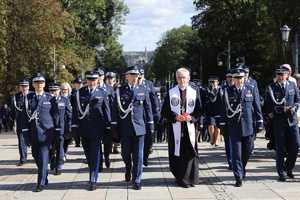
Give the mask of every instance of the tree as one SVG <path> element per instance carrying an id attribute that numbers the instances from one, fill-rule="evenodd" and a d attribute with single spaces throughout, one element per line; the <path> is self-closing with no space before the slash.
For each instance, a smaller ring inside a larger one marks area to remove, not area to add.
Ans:
<path id="1" fill-rule="evenodd" d="M 158 78 L 166 78 L 169 76 L 169 72 L 174 72 L 177 68 L 181 67 L 185 67 L 192 68 L 195 64 L 195 57 L 200 57 L 196 55 L 190 50 L 194 47 L 193 46 L 198 39 L 197 32 L 193 31 L 191 27 L 184 25 L 184 26 L 170 30 L 165 33 L 162 38 L 158 43 L 158 47 L 155 51 L 154 59 L 152 68 L 154 72 Z"/>
<path id="2" fill-rule="evenodd" d="M 264 0 L 228 0 L 224 1 L 206 0 L 195 0 L 194 4 L 199 13 L 192 18 L 193 28 L 197 30 L 202 42 L 202 46 L 206 49 L 206 52 L 210 52 L 210 56 L 205 56 L 204 63 L 205 67 L 211 66 L 217 72 L 216 59 L 217 55 L 226 49 L 227 42 L 231 40 L 233 54 L 233 58 L 244 56 L 246 57 L 246 63 L 251 66 L 256 78 L 269 77 L 270 80 L 273 76 L 265 76 L 272 73 L 275 66 L 283 62 L 282 46 L 281 37 L 279 29 L 285 23 L 298 26 L 299 22 L 299 16 L 300 2 L 295 0 L 287 0 L 289 1 L 279 0 L 272 1 Z M 265 78 L 260 81 L 269 82 Z"/>

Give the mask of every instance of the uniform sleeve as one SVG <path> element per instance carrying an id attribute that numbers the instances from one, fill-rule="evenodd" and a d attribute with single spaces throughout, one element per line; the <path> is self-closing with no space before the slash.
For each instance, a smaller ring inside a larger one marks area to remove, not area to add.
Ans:
<path id="1" fill-rule="evenodd" d="M 295 84 L 294 83 L 295 93 L 295 98 L 294 96 L 295 99 L 294 100 L 296 109 L 296 113 L 299 108 L 300 106 L 300 101 L 299 90 Z"/>
<path id="2" fill-rule="evenodd" d="M 265 113 L 268 115 L 272 113 L 273 113 L 273 109 L 272 107 L 273 103 L 272 103 L 269 91 L 269 88 L 272 86 L 268 86 L 265 93 L 264 106 Z"/>
<path id="3" fill-rule="evenodd" d="M 105 95 L 104 100 L 102 105 L 102 109 L 104 116 L 104 117 L 106 124 L 106 128 L 109 129 L 111 128 L 111 112 L 109 104 L 109 100 L 107 95 Z"/>
<path id="4" fill-rule="evenodd" d="M 154 123 L 152 110 L 151 103 L 150 99 L 149 94 L 148 92 L 145 92 L 145 98 L 143 106 L 144 104 L 144 106 L 146 118 L 146 122 L 150 130 L 150 131 L 154 131 Z"/>
<path id="5" fill-rule="evenodd" d="M 80 91 L 75 91 L 72 95 L 70 101 L 72 109 L 72 119 L 71 123 L 72 128 L 77 128 L 78 126 L 78 120 L 79 122 L 78 115 L 78 109 L 76 97 L 77 93 L 78 92 Z"/>
<path id="6" fill-rule="evenodd" d="M 253 105 L 255 118 L 256 120 L 256 126 L 258 129 L 262 129 L 263 127 L 263 117 L 261 109 L 261 105 L 260 98 L 257 88 L 254 88 L 253 90 L 254 96 L 253 94 L 254 98 Z"/>
<path id="7" fill-rule="evenodd" d="M 72 107 L 69 99 L 66 99 L 66 103 L 65 114 L 65 121 L 67 130 L 65 131 L 71 131 L 72 123 Z"/>
<path id="8" fill-rule="evenodd" d="M 16 110 L 14 100 L 15 102 L 14 98 L 15 100 L 15 96 L 14 95 L 11 99 L 10 104 L 11 109 L 11 113 L 10 114 L 13 120 L 16 120 Z"/>
<path id="9" fill-rule="evenodd" d="M 117 129 L 118 123 L 119 110 L 118 108 L 117 93 L 118 92 L 115 92 L 114 97 L 112 102 L 111 117 L 112 118 L 111 121 L 111 126 L 116 129 Z M 118 90 L 119 90 L 119 88 L 115 89 Z"/>
<path id="10" fill-rule="evenodd" d="M 156 121 L 157 123 L 160 117 L 160 109 L 159 100 L 155 92 L 155 90 L 152 82 L 150 82 L 150 86 L 149 84 L 150 90 L 149 95 L 151 103 L 152 110 L 155 123 Z"/>

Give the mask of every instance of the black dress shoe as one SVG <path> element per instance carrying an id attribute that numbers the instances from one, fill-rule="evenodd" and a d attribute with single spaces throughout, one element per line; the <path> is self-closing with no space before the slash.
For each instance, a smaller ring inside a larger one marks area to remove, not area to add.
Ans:
<path id="1" fill-rule="evenodd" d="M 137 190 L 141 190 L 142 187 L 141 184 L 137 183 L 135 183 L 132 185 L 132 189 Z"/>
<path id="2" fill-rule="evenodd" d="M 295 177 L 292 171 L 288 171 L 287 174 L 288 177 L 292 179 L 296 178 Z"/>
<path id="3" fill-rule="evenodd" d="M 143 165 L 147 167 L 148 165 L 148 160 L 144 160 Z"/>
<path id="4" fill-rule="evenodd" d="M 189 188 L 189 185 L 185 184 L 183 181 L 177 180 L 176 181 L 176 185 L 184 188 Z"/>
<path id="5" fill-rule="evenodd" d="M 191 187 L 195 187 L 195 185 L 194 184 L 190 184 Z"/>
<path id="6" fill-rule="evenodd" d="M 241 187 L 242 185 L 242 180 L 236 180 L 235 187 Z"/>
<path id="7" fill-rule="evenodd" d="M 22 161 L 19 162 L 15 165 L 19 167 L 24 165 L 26 163 Z"/>
<path id="8" fill-rule="evenodd" d="M 61 170 L 57 169 L 55 169 L 54 175 L 57 175 L 55 176 L 60 175 L 61 175 Z"/>
<path id="9" fill-rule="evenodd" d="M 284 175 L 280 175 L 278 179 L 279 182 L 285 182 L 286 180 L 286 176 Z"/>
<path id="10" fill-rule="evenodd" d="M 37 185 L 35 189 L 35 192 L 40 192 L 44 190 L 44 186 L 38 185 Z"/>
<path id="11" fill-rule="evenodd" d="M 88 188 L 89 191 L 93 191 L 97 189 L 96 183 L 91 183 L 89 186 L 89 190 Z"/>
<path id="12" fill-rule="evenodd" d="M 109 158 L 105 158 L 105 164 L 106 168 L 110 168 L 110 162 Z"/>

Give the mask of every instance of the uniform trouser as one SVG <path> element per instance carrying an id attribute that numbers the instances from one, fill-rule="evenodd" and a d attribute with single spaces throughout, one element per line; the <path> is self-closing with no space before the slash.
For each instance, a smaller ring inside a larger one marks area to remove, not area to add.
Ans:
<path id="1" fill-rule="evenodd" d="M 244 137 L 239 135 L 240 130 L 235 130 L 239 132 L 230 132 L 230 133 L 229 137 L 232 150 L 232 166 L 234 175 L 236 180 L 242 180 L 246 175 L 246 166 L 252 151 L 253 145 L 253 136 L 246 136 Z"/>
<path id="2" fill-rule="evenodd" d="M 132 135 L 132 136 L 121 137 L 121 154 L 124 162 L 127 168 L 131 168 L 132 165 L 132 182 L 135 183 L 141 183 L 142 174 L 143 170 L 143 163 L 144 139 L 144 135 L 140 136 L 136 136 Z"/>
<path id="3" fill-rule="evenodd" d="M 148 161 L 149 155 L 150 155 L 153 144 L 153 136 L 154 136 L 151 132 L 147 132 L 145 136 L 144 137 L 144 156 L 143 160 L 146 161 Z"/>
<path id="4" fill-rule="evenodd" d="M 52 139 L 48 138 L 45 142 L 40 142 L 35 139 L 32 142 L 32 154 L 38 168 L 38 185 L 44 186 L 46 183 L 48 179 L 48 170 L 49 152 L 50 148 Z"/>
<path id="5" fill-rule="evenodd" d="M 111 131 L 107 130 L 106 131 L 106 132 L 104 136 L 103 135 L 103 140 L 104 154 L 104 158 L 110 159 L 109 158 L 109 156 L 111 152 L 112 148 L 112 136 Z"/>
<path id="6" fill-rule="evenodd" d="M 78 127 L 72 127 L 72 134 L 75 141 L 75 146 L 80 146 L 81 138 L 80 136 Z"/>
<path id="7" fill-rule="evenodd" d="M 95 183 L 97 182 L 99 169 L 101 153 L 100 152 L 100 148 L 101 142 L 99 138 L 90 138 L 82 137 L 82 144 L 86 158 L 88 163 L 89 171 L 89 179 L 90 183 Z"/>
<path id="8" fill-rule="evenodd" d="M 224 138 L 225 148 L 226 156 L 228 164 L 229 167 L 232 168 L 232 146 L 230 142 L 229 135 L 228 133 L 224 133 Z"/>
<path id="9" fill-rule="evenodd" d="M 20 162 L 26 162 L 27 160 L 27 148 L 29 145 L 29 132 L 27 131 L 23 132 L 21 131 L 17 133 L 18 141 L 18 146 L 20 158 Z"/>
<path id="10" fill-rule="evenodd" d="M 59 169 L 60 171 L 63 167 L 64 161 L 64 138 L 63 134 L 59 133 L 55 133 L 52 144 L 52 147 L 50 153 L 50 162 L 51 168 L 55 169 Z"/>
<path id="11" fill-rule="evenodd" d="M 274 119 L 273 124 L 275 138 L 276 144 L 276 168 L 279 175 L 284 175 L 284 171 L 292 171 L 295 165 L 295 164 L 297 157 L 299 145 L 299 130 L 297 125 L 296 125 L 289 127 L 288 123 L 286 119 L 282 118 L 283 119 Z M 286 161 L 285 163 L 284 159 L 286 156 Z M 287 156 L 284 155 L 287 153 Z"/>
<path id="12" fill-rule="evenodd" d="M 101 142 L 100 151 L 101 154 L 100 159 L 100 165 L 102 168 L 103 160 L 103 154 L 105 159 L 109 159 L 109 156 L 111 152 L 112 148 L 112 136 L 111 132 L 112 131 L 106 130 Z M 103 145 L 103 149 L 102 147 Z"/>

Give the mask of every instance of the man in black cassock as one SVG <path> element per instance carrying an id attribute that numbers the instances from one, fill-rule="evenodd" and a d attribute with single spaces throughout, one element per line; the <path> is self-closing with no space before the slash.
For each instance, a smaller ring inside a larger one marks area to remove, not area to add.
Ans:
<path id="1" fill-rule="evenodd" d="M 184 68 L 179 68 L 176 72 L 177 85 L 169 90 L 164 102 L 161 113 L 163 117 L 167 119 L 168 123 L 167 129 L 168 135 L 168 141 L 169 159 L 170 169 L 173 175 L 175 176 L 177 185 L 186 188 L 193 186 L 199 182 L 199 166 L 195 125 L 201 114 L 201 103 L 200 96 L 196 90 L 189 85 L 190 75 L 189 71 Z"/>

